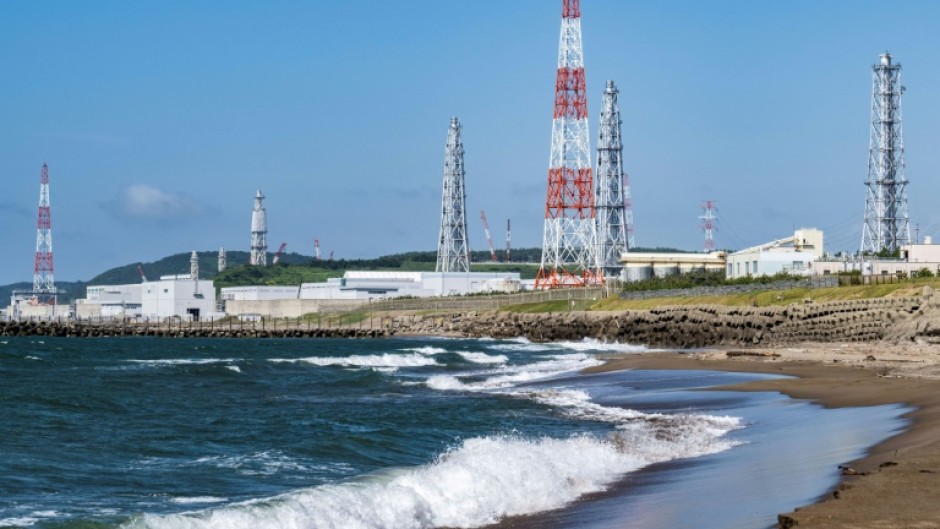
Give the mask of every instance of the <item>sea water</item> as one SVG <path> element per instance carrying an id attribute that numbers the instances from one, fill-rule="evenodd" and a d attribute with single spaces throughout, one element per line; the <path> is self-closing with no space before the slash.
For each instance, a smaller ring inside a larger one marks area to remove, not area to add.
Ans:
<path id="1" fill-rule="evenodd" d="M 590 341 L 538 344 L 525 340 L 405 339 L 363 340 L 61 339 L 8 338 L 0 342 L 0 527 L 247 528 L 400 528 L 481 527 L 509 520 L 547 527 L 767 527 L 777 513 L 811 501 L 836 481 L 835 466 L 903 427 L 900 406 L 836 411 L 770 394 L 698 391 L 702 388 L 763 377 L 730 373 L 639 371 L 580 376 L 580 370 L 601 364 L 596 355 L 613 351 L 642 354 L 644 347 Z M 695 509 L 711 512 L 707 523 Z"/>

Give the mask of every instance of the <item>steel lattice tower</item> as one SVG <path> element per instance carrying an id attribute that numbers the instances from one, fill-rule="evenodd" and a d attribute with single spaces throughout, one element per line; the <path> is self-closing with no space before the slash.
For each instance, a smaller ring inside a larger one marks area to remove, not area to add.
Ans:
<path id="1" fill-rule="evenodd" d="M 887 52 L 880 56 L 880 63 L 873 66 L 873 89 L 871 118 L 870 149 L 867 179 L 865 183 L 867 188 L 864 221 L 860 251 L 874 253 L 884 250 L 894 252 L 911 242 L 907 194 L 908 181 L 905 174 L 901 103 L 901 97 L 904 90 L 900 83 L 901 64 L 892 64 L 892 57 Z"/>
<path id="2" fill-rule="evenodd" d="M 710 252 L 715 251 L 714 233 L 716 229 L 715 222 L 717 219 L 717 209 L 713 200 L 706 200 L 702 202 L 703 215 L 698 218 L 702 220 L 701 228 L 705 234 L 704 245 L 704 252 Z"/>
<path id="3" fill-rule="evenodd" d="M 43 163 L 41 171 L 37 226 L 36 252 L 34 262 L 33 293 L 40 303 L 55 303 L 56 288 L 54 278 L 54 265 L 52 240 L 50 196 L 48 169 L 47 164 Z"/>
<path id="4" fill-rule="evenodd" d="M 555 92 L 550 165 L 549 170 L 541 267 L 536 279 L 536 288 L 553 288 L 569 286 L 584 286 L 602 283 L 603 279 L 597 251 L 593 182 L 590 155 L 587 101 L 580 21 L 580 0 L 563 0 L 562 20 Z"/>
<path id="5" fill-rule="evenodd" d="M 624 174 L 622 164 L 621 120 L 618 102 L 618 91 L 613 81 L 608 79 L 604 93 L 600 117 L 596 167 L 597 171 L 595 193 L 598 249 L 599 257 L 605 277 L 619 277 L 622 271 L 621 255 L 628 250 L 627 217 L 625 203 Z"/>
<path id="6" fill-rule="evenodd" d="M 266 266 L 266 256 L 267 250 L 266 237 L 267 233 L 266 220 L 266 213 L 263 202 L 264 196 L 260 189 L 258 190 L 255 197 L 251 225 L 251 243 L 250 264 L 257 266 Z"/>
<path id="7" fill-rule="evenodd" d="M 443 182 L 441 226 L 439 239 L 436 272 L 469 272 L 469 249 L 465 209 L 466 196 L 465 187 L 464 152 L 461 136 L 461 126 L 457 117 L 453 117 L 450 123 L 445 151 Z"/>

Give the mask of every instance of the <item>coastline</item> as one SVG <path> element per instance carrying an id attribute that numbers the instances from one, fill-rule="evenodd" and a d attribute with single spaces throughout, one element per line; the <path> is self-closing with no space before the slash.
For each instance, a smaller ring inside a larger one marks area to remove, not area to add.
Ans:
<path id="1" fill-rule="evenodd" d="M 807 506 L 794 506 L 795 511 L 779 514 L 778 523 L 780 528 L 801 527 L 849 528 L 874 527 L 881 529 L 916 527 L 940 527 L 940 502 L 936 501 L 940 488 L 940 372 L 934 347 L 923 345 L 889 345 L 882 343 L 854 343 L 850 344 L 805 344 L 798 347 L 756 348 L 751 349 L 729 348 L 686 353 L 670 352 L 604 355 L 605 364 L 586 371 L 597 372 L 630 369 L 686 369 L 779 374 L 792 377 L 725 386 L 713 389 L 743 391 L 776 391 L 795 398 L 815 401 L 826 407 L 867 406 L 887 404 L 905 404 L 915 408 L 906 416 L 912 423 L 904 431 L 869 449 L 867 455 L 855 461 L 846 462 L 841 484 L 814 504 Z"/>

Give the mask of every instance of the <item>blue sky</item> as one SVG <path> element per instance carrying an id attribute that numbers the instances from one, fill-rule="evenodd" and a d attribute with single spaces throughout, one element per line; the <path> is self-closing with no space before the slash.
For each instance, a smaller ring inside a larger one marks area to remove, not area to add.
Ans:
<path id="1" fill-rule="evenodd" d="M 31 279 L 40 164 L 50 164 L 57 279 L 87 279 L 110 267 L 193 250 L 248 249 L 252 196 L 258 187 L 268 196 L 269 245 L 312 254 L 314 238 L 339 257 L 367 257 L 436 246 L 444 146 L 450 116 L 459 116 L 464 127 L 471 247 L 486 247 L 478 211 L 485 209 L 500 247 L 506 217 L 512 218 L 514 246 L 541 245 L 561 0 L 209 2 L 39 2 L 12 0 L 0 3 L 0 247 L 5 248 L 0 283 Z M 905 130 L 912 224 L 920 223 L 922 235 L 940 236 L 940 211 L 933 205 L 940 190 L 940 42 L 938 1 L 660 1 L 582 0 L 583 28 L 593 148 L 604 80 L 615 79 L 621 90 L 625 164 L 632 186 L 637 245 L 700 249 L 699 202 L 711 198 L 719 204 L 718 246 L 737 248 L 785 236 L 796 225 L 826 229 L 828 250 L 858 249 L 864 200 L 872 65 L 886 48 L 903 64 Z"/>

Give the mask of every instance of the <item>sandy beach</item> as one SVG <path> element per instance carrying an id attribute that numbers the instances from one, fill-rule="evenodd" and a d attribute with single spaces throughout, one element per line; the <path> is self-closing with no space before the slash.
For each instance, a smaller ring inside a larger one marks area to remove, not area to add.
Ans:
<path id="1" fill-rule="evenodd" d="M 812 400 L 828 407 L 906 404 L 916 408 L 908 416 L 913 423 L 906 431 L 872 448 L 864 459 L 845 462 L 842 483 L 811 506 L 794 506 L 793 512 L 779 513 L 779 527 L 858 528 L 940 528 L 940 371 L 940 348 L 929 345 L 893 345 L 881 343 L 856 344 L 812 344 L 774 348 L 727 348 L 688 353 L 665 352 L 636 355 L 609 355 L 606 364 L 592 371 L 631 369 L 692 369 L 781 374 L 795 377 L 748 383 L 722 388 L 746 391 L 777 391 L 795 398 Z"/>

